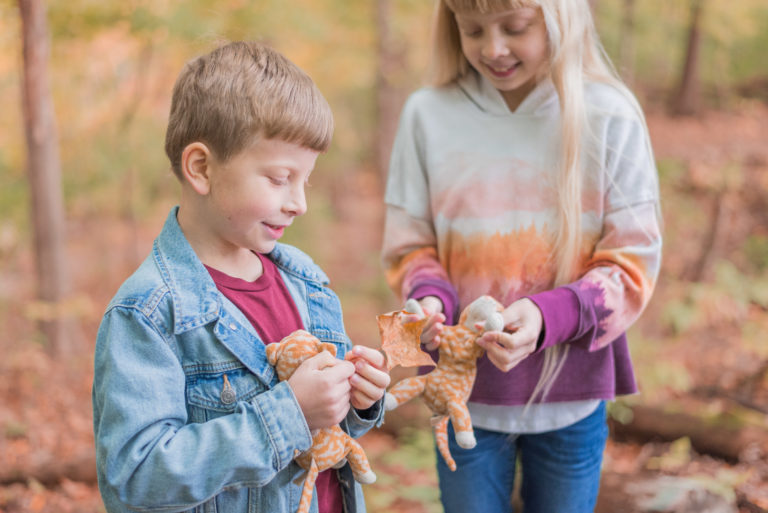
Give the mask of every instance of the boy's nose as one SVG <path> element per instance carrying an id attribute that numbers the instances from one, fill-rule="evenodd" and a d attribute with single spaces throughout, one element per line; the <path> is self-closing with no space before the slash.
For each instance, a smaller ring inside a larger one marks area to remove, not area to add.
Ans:
<path id="1" fill-rule="evenodd" d="M 284 208 L 287 212 L 294 216 L 299 216 L 304 214 L 307 210 L 306 197 L 303 185 L 299 185 L 293 188 L 287 201 Z"/>

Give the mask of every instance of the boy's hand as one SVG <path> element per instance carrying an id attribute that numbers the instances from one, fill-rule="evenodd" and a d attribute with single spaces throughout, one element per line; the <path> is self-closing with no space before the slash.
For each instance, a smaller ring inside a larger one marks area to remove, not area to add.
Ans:
<path id="1" fill-rule="evenodd" d="M 446 318 L 443 312 L 443 304 L 436 296 L 427 296 L 417 301 L 423 311 L 424 316 L 414 313 L 407 313 L 402 316 L 402 322 L 413 322 L 421 319 L 426 316 L 428 319 L 423 329 L 421 336 L 421 342 L 427 350 L 435 350 L 440 344 L 440 333 L 442 332 Z"/>
<path id="2" fill-rule="evenodd" d="M 301 409 L 310 430 L 334 426 L 343 420 L 349 411 L 350 401 L 350 378 L 355 372 L 355 366 L 350 362 L 337 359 L 328 352 L 324 351 L 303 362 L 288 380 Z"/>
<path id="3" fill-rule="evenodd" d="M 365 346 L 356 345 L 346 354 L 345 359 L 353 363 L 356 371 L 350 378 L 351 392 L 350 397 L 352 406 L 359 410 L 364 410 L 369 408 L 383 397 L 390 382 L 390 377 L 387 369 L 385 356 L 382 352 Z"/>
<path id="4" fill-rule="evenodd" d="M 514 302 L 501 313 L 504 319 L 504 331 L 490 331 L 485 333 L 477 340 L 477 344 L 485 349 L 490 361 L 503 372 L 509 371 L 529 355 L 535 351 L 543 323 L 542 314 L 538 307 L 527 297 Z"/>

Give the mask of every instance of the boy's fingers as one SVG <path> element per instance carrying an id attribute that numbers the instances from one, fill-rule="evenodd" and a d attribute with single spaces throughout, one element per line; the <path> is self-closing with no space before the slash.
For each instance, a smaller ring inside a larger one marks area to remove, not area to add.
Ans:
<path id="1" fill-rule="evenodd" d="M 350 361 L 339 360 L 334 357 L 331 357 L 336 361 L 332 366 L 328 366 L 322 370 L 325 372 L 333 373 L 333 377 L 340 381 L 346 380 L 355 373 L 355 367 Z"/>
<path id="2" fill-rule="evenodd" d="M 319 353 L 306 360 L 303 365 L 307 365 L 311 368 L 320 370 L 327 367 L 331 367 L 335 365 L 337 359 L 327 351 L 323 351 Z"/>
<path id="3" fill-rule="evenodd" d="M 386 359 L 384 355 L 381 351 L 365 346 L 359 345 L 355 345 L 349 353 L 348 352 L 345 359 L 350 360 L 362 359 L 375 367 L 382 368 L 386 367 Z"/>
<path id="4" fill-rule="evenodd" d="M 358 377 L 362 377 L 361 381 L 367 380 L 369 382 L 374 386 L 380 389 L 384 389 L 390 384 L 390 377 L 388 373 L 361 360 L 355 362 L 356 373 Z"/>

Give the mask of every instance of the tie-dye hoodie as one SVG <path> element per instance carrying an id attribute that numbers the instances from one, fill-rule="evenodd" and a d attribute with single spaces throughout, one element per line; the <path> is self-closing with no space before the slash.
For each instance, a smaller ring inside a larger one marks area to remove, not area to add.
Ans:
<path id="1" fill-rule="evenodd" d="M 511 113 L 497 89 L 477 74 L 470 74 L 451 87 L 421 89 L 413 94 L 404 107 L 392 155 L 385 199 L 387 206 L 383 254 L 388 283 L 401 298 L 435 295 L 441 298 L 451 323 L 460 309 L 482 294 L 490 294 L 506 305 L 522 297 L 530 297 L 542 310 L 544 327 L 538 350 L 511 371 L 502 373 L 484 356 L 480 361 L 471 401 L 488 404 L 511 405 L 526 404 L 540 376 L 545 348 L 558 344 L 570 344 L 567 360 L 545 402 L 605 399 L 637 391 L 625 333 L 649 301 L 659 270 L 661 251 L 658 180 L 645 122 L 621 92 L 604 84 L 587 84 L 587 109 L 591 133 L 586 135 L 585 172 L 582 189 L 583 273 L 577 281 L 554 289 L 553 242 L 557 231 L 557 196 L 556 181 L 559 152 L 559 102 L 552 83 L 545 80 Z"/>

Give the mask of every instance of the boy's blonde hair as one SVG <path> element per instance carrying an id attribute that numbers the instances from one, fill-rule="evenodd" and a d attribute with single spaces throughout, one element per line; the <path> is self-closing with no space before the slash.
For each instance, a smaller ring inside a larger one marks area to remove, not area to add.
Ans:
<path id="1" fill-rule="evenodd" d="M 560 100 L 562 142 L 558 180 L 559 224 L 554 246 L 555 286 L 569 283 L 578 277 L 583 259 L 581 218 L 582 152 L 585 134 L 590 135 L 585 109 L 585 81 L 608 83 L 622 91 L 643 120 L 643 114 L 635 98 L 622 82 L 606 55 L 597 35 L 588 2 L 584 0 L 438 0 L 433 19 L 432 64 L 429 77 L 432 85 L 441 86 L 454 82 L 468 73 L 471 68 L 461 49 L 460 36 L 454 13 L 470 12 L 489 13 L 525 7 L 533 7 L 541 10 L 547 30 L 549 49 L 548 69 L 544 76 L 551 79 Z M 567 356 L 568 346 L 557 345 L 547 349 L 541 378 L 532 396 L 531 402 L 540 394 L 542 399 L 546 396 L 560 371 Z"/>
<path id="2" fill-rule="evenodd" d="M 181 179 L 181 156 L 185 147 L 194 142 L 202 142 L 210 148 L 216 158 L 225 161 L 251 145 L 259 138 L 276 138 L 324 153 L 329 147 L 333 131 L 333 117 L 328 103 L 308 75 L 280 53 L 262 43 L 254 42 L 231 42 L 187 63 L 175 82 L 165 143 L 165 150 L 175 174 Z"/>

